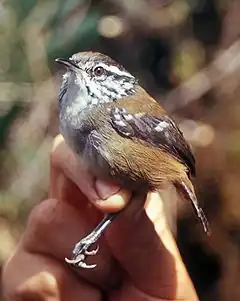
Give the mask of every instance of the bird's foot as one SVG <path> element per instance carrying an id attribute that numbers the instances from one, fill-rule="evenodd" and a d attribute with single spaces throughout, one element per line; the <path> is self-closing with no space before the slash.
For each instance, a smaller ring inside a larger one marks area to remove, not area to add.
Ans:
<path id="1" fill-rule="evenodd" d="M 84 238 L 76 244 L 72 253 L 72 257 L 71 259 L 65 258 L 65 261 L 70 264 L 76 267 L 79 267 L 88 269 L 92 269 L 96 267 L 96 264 L 89 265 L 85 263 L 85 259 L 89 256 L 97 255 L 99 248 L 98 244 L 96 249 L 90 250 L 91 246 L 97 241 L 98 237 L 94 232 Z"/>
<path id="2" fill-rule="evenodd" d="M 110 214 L 106 214 L 102 220 L 90 234 L 81 240 L 76 244 L 72 253 L 72 257 L 71 259 L 65 258 L 65 261 L 70 264 L 76 267 L 80 267 L 90 269 L 96 268 L 96 264 L 89 265 L 85 263 L 85 258 L 86 260 L 87 256 L 92 256 L 97 254 L 99 249 L 98 245 L 96 249 L 90 249 L 93 244 L 96 243 L 105 230 L 110 224 L 117 215 L 119 213 L 108 213 Z"/>

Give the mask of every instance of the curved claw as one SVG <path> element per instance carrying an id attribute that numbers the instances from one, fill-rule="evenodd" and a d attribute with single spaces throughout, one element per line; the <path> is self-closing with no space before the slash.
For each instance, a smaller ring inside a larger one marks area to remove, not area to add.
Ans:
<path id="1" fill-rule="evenodd" d="M 98 253 L 99 249 L 99 245 L 96 246 L 98 247 L 94 250 L 90 250 L 92 251 L 85 250 L 85 255 L 90 255 L 88 256 L 96 255 Z"/>
<path id="2" fill-rule="evenodd" d="M 78 265 L 79 262 L 82 262 L 82 259 L 77 258 L 75 259 L 70 259 L 65 257 L 65 262 L 67 262 L 69 264 L 74 265 Z"/>
<path id="3" fill-rule="evenodd" d="M 96 267 L 98 265 L 96 264 L 89 265 L 84 262 L 83 263 L 82 261 L 78 263 L 78 266 L 84 268 L 88 269 L 92 269 Z"/>
<path id="4" fill-rule="evenodd" d="M 88 269 L 92 269 L 96 267 L 98 265 L 96 264 L 89 265 L 87 264 L 83 261 L 81 261 L 83 260 L 78 258 L 74 259 L 71 259 L 65 258 L 65 260 L 68 264 L 72 264 L 71 265 L 80 267 Z"/>

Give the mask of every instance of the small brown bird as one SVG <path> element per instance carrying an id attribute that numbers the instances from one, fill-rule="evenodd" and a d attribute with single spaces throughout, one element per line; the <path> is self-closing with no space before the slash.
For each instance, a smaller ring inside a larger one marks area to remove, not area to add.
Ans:
<path id="1" fill-rule="evenodd" d="M 198 217 L 203 225 L 205 232 L 210 232 L 207 220 L 198 203 L 191 180 L 191 176 L 195 176 L 195 161 L 191 151 L 181 132 L 177 126 L 164 110 L 139 84 L 136 78 L 119 64 L 107 56 L 97 52 L 83 52 L 75 54 L 68 59 L 59 58 L 55 60 L 67 67 L 67 71 L 63 76 L 59 97 L 60 115 L 60 129 L 66 141 L 76 154 L 82 158 L 90 172 L 99 177 L 113 180 L 122 186 L 133 191 L 157 191 L 170 184 L 174 185 L 179 193 L 186 199 L 191 201 Z M 65 259 L 71 264 L 85 268 L 93 268 L 97 265 L 87 265 L 84 261 L 88 255 L 95 255 L 99 250 L 90 250 L 91 246 L 95 243 L 118 213 L 105 214 L 102 221 L 91 233 L 76 244 L 71 259 Z"/>

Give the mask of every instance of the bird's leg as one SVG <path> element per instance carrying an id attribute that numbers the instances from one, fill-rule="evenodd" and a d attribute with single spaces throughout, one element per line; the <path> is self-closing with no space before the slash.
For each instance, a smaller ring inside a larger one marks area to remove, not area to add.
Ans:
<path id="1" fill-rule="evenodd" d="M 72 257 L 71 259 L 65 258 L 66 262 L 77 267 L 88 268 L 90 269 L 96 267 L 96 264 L 89 265 L 85 263 L 85 259 L 89 256 L 96 255 L 99 249 L 99 245 L 95 250 L 90 250 L 91 246 L 98 240 L 105 230 L 114 219 L 117 216 L 118 212 L 114 213 L 105 214 L 103 219 L 102 220 L 91 233 L 79 241 L 75 246 L 72 253 Z"/>

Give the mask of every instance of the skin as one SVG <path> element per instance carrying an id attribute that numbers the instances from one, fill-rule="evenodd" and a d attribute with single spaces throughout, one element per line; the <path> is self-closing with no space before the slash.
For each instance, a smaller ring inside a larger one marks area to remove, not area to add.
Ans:
<path id="1" fill-rule="evenodd" d="M 199 300 L 182 260 L 173 237 L 167 225 L 160 196 L 154 193 L 149 193 L 146 199 L 139 199 L 136 195 L 130 203 L 131 193 L 111 183 L 107 183 L 87 173 L 65 143 L 62 137 L 58 136 L 55 140 L 51 157 L 51 175 L 49 199 L 44 201 L 34 208 L 29 218 L 28 224 L 22 238 L 13 254 L 4 267 L 2 280 L 4 297 L 6 301 L 39 301 L 72 301 L 77 300 L 92 301 L 109 300 L 113 301 L 128 300 L 142 301 L 179 300 Z M 70 257 L 72 248 L 75 243 L 93 229 L 102 216 L 101 212 L 110 212 L 123 209 L 128 203 L 127 207 L 112 224 L 101 239 L 99 255 L 88 258 L 86 262 L 99 264 L 94 270 L 78 269 L 69 267 L 63 260 L 66 255 Z"/>

